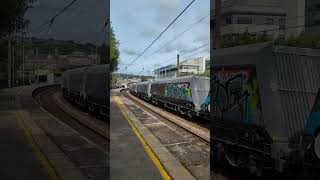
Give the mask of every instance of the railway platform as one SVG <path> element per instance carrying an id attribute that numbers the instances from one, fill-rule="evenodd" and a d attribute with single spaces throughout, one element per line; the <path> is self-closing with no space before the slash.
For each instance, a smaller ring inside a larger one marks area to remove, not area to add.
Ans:
<path id="1" fill-rule="evenodd" d="M 186 179 L 190 180 L 195 178 L 165 146 L 145 125 L 143 119 L 139 120 L 139 116 L 129 108 L 127 100 L 117 89 L 112 92 L 111 103 L 111 112 L 110 116 L 111 122 L 110 126 L 111 132 L 111 169 L 110 168 L 111 179 L 123 173 L 123 176 L 129 176 L 121 178 L 123 179 L 146 179 Z M 154 123 L 151 119 L 150 123 Z"/>
<path id="2" fill-rule="evenodd" d="M 163 179 L 161 174 L 152 160 L 148 155 L 146 151 L 129 123 L 119 106 L 117 100 L 113 97 L 110 104 L 110 128 L 111 130 L 110 135 L 112 140 L 110 146 L 110 152 L 111 156 L 110 161 L 111 166 L 110 169 L 110 179 L 117 179 L 122 180 L 129 179 L 152 179 L 157 180 Z"/>
<path id="3" fill-rule="evenodd" d="M 40 107 L 34 100 L 32 96 L 33 90 L 47 84 L 40 84 L 28 86 L 18 87 L 7 89 L 0 89 L 0 96 L 0 146 L 1 152 L 0 156 L 1 162 L 0 175 L 0 179 L 10 179 L 14 180 L 31 179 L 36 180 L 57 179 L 77 179 L 82 180 L 87 179 L 75 165 L 67 158 L 65 154 L 52 140 L 47 130 L 49 130 L 39 126 L 39 121 L 44 125 L 48 122 L 52 122 L 56 121 L 51 115 L 42 109 Z M 58 135 L 62 135 L 53 127 L 51 127 L 52 132 L 54 132 Z"/>

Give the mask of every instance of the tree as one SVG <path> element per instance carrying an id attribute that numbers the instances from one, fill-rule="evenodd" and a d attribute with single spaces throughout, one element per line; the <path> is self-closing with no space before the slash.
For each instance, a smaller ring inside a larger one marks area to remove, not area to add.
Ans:
<path id="1" fill-rule="evenodd" d="M 0 38 L 1 38 L 9 34 L 23 29 L 26 28 L 29 23 L 29 21 L 24 18 L 24 15 L 26 11 L 35 0 L 3 0 L 1 1 L 0 12 L 0 23 L 1 21 L 0 28 Z"/>
<path id="2" fill-rule="evenodd" d="M 110 31 L 110 49 L 109 47 L 110 51 L 110 71 L 113 72 L 117 70 L 118 70 L 118 62 L 120 54 L 119 49 L 118 51 L 119 41 L 117 41 L 116 36 L 115 36 L 113 28 L 111 26 Z"/>
<path id="3" fill-rule="evenodd" d="M 8 35 L 12 34 L 15 32 L 21 32 L 21 30 L 26 29 L 26 28 L 29 23 L 29 21 L 24 18 L 25 13 L 30 6 L 35 0 L 3 0 L 1 1 L 0 10 L 0 84 L 1 82 L 0 87 L 6 87 L 7 85 L 6 79 L 7 73 L 7 69 L 8 41 Z M 15 62 L 15 66 L 18 66 L 19 61 L 18 60 Z"/>

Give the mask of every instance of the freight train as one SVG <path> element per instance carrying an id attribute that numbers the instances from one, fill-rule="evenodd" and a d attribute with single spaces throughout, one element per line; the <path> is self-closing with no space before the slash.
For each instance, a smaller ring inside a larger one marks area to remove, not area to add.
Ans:
<path id="1" fill-rule="evenodd" d="M 109 107 L 109 79 L 108 81 L 109 75 L 109 65 L 98 65 L 91 67 L 85 67 L 73 69 L 68 70 L 63 73 L 62 78 L 62 92 L 64 97 L 68 100 L 77 104 L 82 108 L 92 113 L 107 116 Z"/>
<path id="2" fill-rule="evenodd" d="M 131 84 L 129 88 L 130 93 L 139 97 L 154 104 L 159 106 L 163 106 L 171 109 L 183 115 L 186 115 L 190 117 L 199 116 L 203 116 L 208 115 L 210 102 L 208 97 L 209 93 L 210 79 L 206 77 L 188 76 L 186 77 L 180 77 L 168 79 L 163 79 L 152 81 L 142 82 Z"/>
<path id="3" fill-rule="evenodd" d="M 211 147 L 213 162 L 217 164 L 228 164 L 235 167 L 246 168 L 255 175 L 261 176 L 266 170 L 280 173 L 285 172 L 295 172 L 295 170 L 301 170 L 304 179 L 320 177 L 320 103 L 319 98 L 320 78 L 320 51 L 316 50 L 278 46 L 274 46 L 270 43 L 261 43 L 252 45 L 215 50 L 213 57 L 214 61 L 211 70 L 211 93 L 212 97 L 211 106 L 212 127 L 211 132 Z"/>

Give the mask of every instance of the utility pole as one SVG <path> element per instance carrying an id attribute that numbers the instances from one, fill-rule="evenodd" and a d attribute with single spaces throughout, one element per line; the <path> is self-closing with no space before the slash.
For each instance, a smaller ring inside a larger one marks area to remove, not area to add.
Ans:
<path id="1" fill-rule="evenodd" d="M 12 61 L 13 63 L 12 68 L 13 66 L 12 70 L 13 68 L 12 73 L 13 87 L 15 87 L 15 48 L 13 43 L 12 50 Z"/>
<path id="2" fill-rule="evenodd" d="M 7 69 L 8 73 L 7 71 L 8 75 L 7 73 L 8 77 L 8 87 L 11 88 L 11 69 L 12 71 L 11 62 L 11 57 L 12 59 L 11 54 L 12 56 L 11 52 L 12 54 L 11 50 L 12 46 L 11 45 L 11 34 L 9 34 L 8 39 L 8 71 Z"/>
<path id="3" fill-rule="evenodd" d="M 24 67 L 25 59 L 25 55 L 24 52 L 25 54 L 24 50 L 25 46 L 24 48 L 24 35 L 23 37 L 24 34 L 22 30 L 22 84 L 24 87 L 25 83 L 25 68 L 24 70 L 25 66 Z"/>
<path id="4" fill-rule="evenodd" d="M 215 15 L 214 32 L 214 49 L 216 49 L 220 47 L 220 40 L 221 24 L 221 0 L 215 0 Z"/>
<path id="5" fill-rule="evenodd" d="M 177 54 L 177 72 L 176 77 L 180 76 L 179 75 L 179 54 Z"/>
<path id="6" fill-rule="evenodd" d="M 94 64 L 98 64 L 98 45 L 96 45 L 96 51 L 95 56 L 95 60 Z"/>
<path id="7" fill-rule="evenodd" d="M 93 60 L 94 56 L 93 58 L 94 54 L 94 49 L 92 47 L 92 51 L 91 62 L 91 68 L 93 65 Z"/>

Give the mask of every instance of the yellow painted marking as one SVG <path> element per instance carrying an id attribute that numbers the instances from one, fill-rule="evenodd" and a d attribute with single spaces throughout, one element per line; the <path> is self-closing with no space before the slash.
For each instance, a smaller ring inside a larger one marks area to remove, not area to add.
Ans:
<path id="1" fill-rule="evenodd" d="M 44 154 L 40 149 L 36 143 L 32 135 L 26 126 L 23 120 L 22 120 L 20 111 L 15 111 L 16 117 L 16 119 L 21 129 L 23 129 L 23 131 L 28 143 L 30 144 L 34 152 L 35 152 L 39 159 L 42 165 L 45 169 L 50 177 L 54 180 L 61 180 L 61 179 L 57 174 L 53 167 L 50 163 L 49 161 Z M 13 96 L 13 102 L 16 107 L 16 105 L 15 96 L 14 98 Z"/>
<path id="2" fill-rule="evenodd" d="M 163 179 L 167 180 L 171 180 L 171 178 L 157 157 L 152 150 L 148 145 L 145 140 L 142 136 L 137 128 L 133 123 L 130 117 L 125 111 L 122 106 L 125 104 L 120 100 L 118 96 L 115 97 L 115 98 L 118 105 L 123 114 L 131 126 L 133 130 L 143 146 L 149 156 L 157 168 L 161 175 L 162 175 Z"/>

